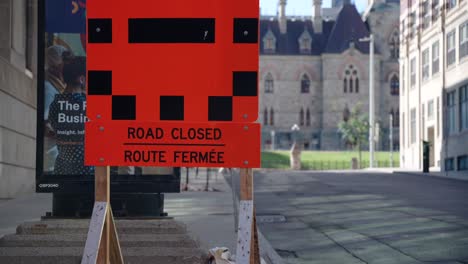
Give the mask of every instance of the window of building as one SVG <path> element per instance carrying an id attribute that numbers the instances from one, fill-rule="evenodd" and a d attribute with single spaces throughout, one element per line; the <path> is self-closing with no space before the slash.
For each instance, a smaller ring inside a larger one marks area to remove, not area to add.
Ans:
<path id="1" fill-rule="evenodd" d="M 427 116 L 428 120 L 432 120 L 434 117 L 434 100 L 430 100 L 427 104 Z"/>
<path id="2" fill-rule="evenodd" d="M 401 36 L 403 36 L 402 41 L 403 39 L 403 43 L 404 42 L 406 34 L 407 34 L 406 29 L 406 22 L 407 22 L 404 18 L 401 23 Z"/>
<path id="3" fill-rule="evenodd" d="M 421 106 L 421 127 L 424 129 L 421 131 L 424 131 L 425 125 L 425 106 L 423 103 Z"/>
<path id="4" fill-rule="evenodd" d="M 459 58 L 461 59 L 468 55 L 468 21 L 467 21 L 460 26 L 459 31 Z"/>
<path id="5" fill-rule="evenodd" d="M 264 53 L 275 53 L 276 51 L 276 38 L 272 31 L 269 29 L 265 35 L 263 39 L 263 49 Z"/>
<path id="6" fill-rule="evenodd" d="M 411 109 L 410 123 L 410 127 L 411 139 L 410 137 L 411 144 L 414 144 L 416 141 L 416 109 L 414 108 Z"/>
<path id="7" fill-rule="evenodd" d="M 410 23 L 409 26 L 410 32 L 409 34 L 410 38 L 413 38 L 415 35 L 417 31 L 417 20 L 416 22 L 417 17 L 415 12 L 413 12 L 409 15 L 409 19 Z"/>
<path id="8" fill-rule="evenodd" d="M 468 129 L 468 85 L 465 85 L 460 88 L 459 92 L 460 116 L 460 124 L 461 130 L 464 130 Z"/>
<path id="9" fill-rule="evenodd" d="M 298 40 L 300 49 L 300 53 L 305 54 L 310 54 L 311 51 L 312 37 L 308 31 L 306 30 L 308 29 L 304 29 L 304 31 L 301 35 Z"/>
<path id="10" fill-rule="evenodd" d="M 35 21 L 34 18 L 35 18 L 34 13 L 34 6 L 32 0 L 27 0 L 29 1 L 26 1 L 27 6 L 26 21 L 26 48 L 25 52 L 26 62 L 26 69 L 27 69 L 32 72 L 33 66 L 33 49 L 35 42 L 34 26 Z"/>
<path id="11" fill-rule="evenodd" d="M 416 59 L 414 58 L 412 58 L 410 62 L 410 81 L 411 87 L 414 87 L 416 83 Z"/>
<path id="12" fill-rule="evenodd" d="M 438 19 L 439 15 L 439 11 L 440 7 L 439 4 L 439 0 L 432 0 L 432 21 L 434 22 Z"/>
<path id="13" fill-rule="evenodd" d="M 390 58 L 397 59 L 399 58 L 399 34 L 398 29 L 394 29 L 394 30 L 390 37 L 389 42 L 390 54 Z"/>
<path id="14" fill-rule="evenodd" d="M 464 156 L 460 156 L 456 159 L 458 160 L 457 163 L 458 163 L 457 166 L 457 170 L 460 171 L 464 170 L 468 170 L 468 155 L 462 155 Z"/>
<path id="15" fill-rule="evenodd" d="M 301 93 L 309 93 L 310 91 L 310 77 L 309 79 L 308 75 L 304 74 L 301 79 Z"/>
<path id="16" fill-rule="evenodd" d="M 390 110 L 390 114 L 392 117 L 392 126 L 395 127 L 399 127 L 399 110 L 394 111 L 393 108 Z"/>
<path id="17" fill-rule="evenodd" d="M 350 93 L 356 92 L 354 93 L 359 93 L 359 79 L 357 70 L 355 69 L 353 65 L 349 65 L 345 71 L 343 85 L 344 94 L 345 93 L 349 92 Z"/>
<path id="18" fill-rule="evenodd" d="M 449 66 L 455 63 L 456 58 L 456 54 L 455 35 L 455 29 L 447 34 L 447 54 L 446 52 L 447 60 L 447 66 Z"/>
<path id="19" fill-rule="evenodd" d="M 447 93 L 447 125 L 448 133 L 451 134 L 455 132 L 456 128 L 456 120 L 455 113 L 456 115 L 455 102 L 455 91 L 454 91 Z"/>
<path id="20" fill-rule="evenodd" d="M 447 0 L 447 10 L 449 10 L 455 7 L 457 2 L 455 1 L 457 0 Z"/>
<path id="21" fill-rule="evenodd" d="M 453 171 L 454 169 L 454 158 L 446 158 L 445 161 L 445 170 L 448 171 Z"/>
<path id="22" fill-rule="evenodd" d="M 304 126 L 304 111 L 301 107 L 299 114 L 299 123 L 301 127 Z"/>
<path id="23" fill-rule="evenodd" d="M 402 72 L 401 70 L 402 76 L 401 74 L 402 78 L 401 86 L 403 94 L 405 93 L 405 77 L 406 73 L 405 71 L 405 67 L 406 66 L 402 65 Z"/>
<path id="24" fill-rule="evenodd" d="M 428 79 L 429 77 L 429 49 L 425 49 L 422 53 L 422 77 L 423 81 Z"/>
<path id="25" fill-rule="evenodd" d="M 274 111 L 272 107 L 270 110 L 270 117 L 269 115 L 270 119 L 270 125 L 273 126 L 274 124 Z"/>
<path id="26" fill-rule="evenodd" d="M 397 75 L 395 73 L 390 80 L 390 94 L 394 96 L 398 96 L 399 94 L 399 79 Z"/>
<path id="27" fill-rule="evenodd" d="M 263 118 L 263 125 L 267 126 L 268 124 L 268 112 L 267 108 L 264 109 Z"/>
<path id="28" fill-rule="evenodd" d="M 311 118 L 310 111 L 311 110 L 307 109 L 306 114 L 306 126 L 308 126 L 308 128 L 311 124 Z"/>
<path id="29" fill-rule="evenodd" d="M 274 82 L 273 77 L 271 73 L 268 73 L 265 78 L 264 83 L 265 93 L 273 93 L 274 89 Z"/>
<path id="30" fill-rule="evenodd" d="M 436 42 L 432 44 L 432 73 L 433 75 L 439 72 L 439 41 L 436 41 Z"/>
<path id="31" fill-rule="evenodd" d="M 425 29 L 429 27 L 431 18 L 430 16 L 429 7 L 429 2 L 428 0 L 422 3 L 422 15 L 423 19 L 422 24 L 422 28 Z"/>

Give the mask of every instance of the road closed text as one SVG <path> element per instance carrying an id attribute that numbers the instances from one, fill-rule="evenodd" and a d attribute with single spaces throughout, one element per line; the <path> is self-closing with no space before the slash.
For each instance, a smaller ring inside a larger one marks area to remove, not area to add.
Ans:
<path id="1" fill-rule="evenodd" d="M 165 129 L 158 127 L 153 128 L 141 127 L 128 127 L 127 132 L 127 138 L 133 140 L 131 139 L 148 140 L 159 140 L 167 138 L 174 140 L 222 140 L 222 130 L 218 128 L 183 128 L 177 127 L 165 130 Z"/>
<path id="2" fill-rule="evenodd" d="M 86 135 L 85 162 L 90 165 L 129 166 L 192 167 L 237 167 L 241 168 L 252 167 L 260 167 L 260 125 L 243 123 L 227 122 L 197 123 L 188 123 L 171 121 L 163 122 L 107 121 L 103 122 L 95 121 L 86 122 Z"/>
<path id="3" fill-rule="evenodd" d="M 224 157 L 225 153 L 222 151 L 194 151 L 180 150 L 172 151 L 170 155 L 168 155 L 168 151 L 162 150 L 163 151 L 151 150 L 124 150 L 124 162 L 129 163 L 149 163 L 153 164 L 155 163 L 163 165 L 168 162 L 168 158 L 172 159 L 170 163 L 187 164 L 224 164 Z"/>

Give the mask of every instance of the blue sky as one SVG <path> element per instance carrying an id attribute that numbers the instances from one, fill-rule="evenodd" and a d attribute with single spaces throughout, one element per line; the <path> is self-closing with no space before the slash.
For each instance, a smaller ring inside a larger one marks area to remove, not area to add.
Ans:
<path id="1" fill-rule="evenodd" d="M 313 0 L 287 0 L 287 7 L 286 11 L 287 15 L 296 16 L 303 16 L 301 15 L 312 16 L 312 6 Z M 262 15 L 275 15 L 276 13 L 278 0 L 260 0 L 261 12 Z M 364 11 L 367 4 L 367 0 L 355 0 L 358 11 Z M 322 0 L 323 2 L 322 7 L 331 7 L 331 0 Z"/>

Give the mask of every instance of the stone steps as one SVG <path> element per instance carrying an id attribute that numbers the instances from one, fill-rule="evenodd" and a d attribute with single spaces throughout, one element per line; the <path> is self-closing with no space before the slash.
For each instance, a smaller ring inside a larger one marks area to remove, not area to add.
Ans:
<path id="1" fill-rule="evenodd" d="M 0 247 L 85 247 L 86 235 L 84 234 L 50 234 L 48 235 L 8 235 L 0 239 Z M 185 234 L 119 234 L 120 243 L 122 247 L 135 247 L 139 246 L 156 247 L 196 247 L 198 244 Z"/>
<path id="2" fill-rule="evenodd" d="M 45 221 L 27 222 L 17 226 L 17 234 L 31 235 L 46 234 L 61 234 L 65 233 L 70 234 L 87 234 L 89 225 L 89 220 L 49 220 Z M 116 226 L 119 234 L 185 234 L 187 230 L 185 226 L 172 220 L 116 220 Z"/>
<path id="3" fill-rule="evenodd" d="M 27 222 L 17 227 L 17 234 L 4 236 L 0 241 L 0 263 L 19 264 L 80 263 L 82 256 L 88 230 L 89 220 L 45 220 L 47 221 Z M 206 253 L 199 248 L 197 243 L 188 236 L 185 226 L 173 220 L 117 220 L 116 223 L 125 263 L 144 264 L 148 263 L 183 264 L 201 264 L 207 262 Z"/>

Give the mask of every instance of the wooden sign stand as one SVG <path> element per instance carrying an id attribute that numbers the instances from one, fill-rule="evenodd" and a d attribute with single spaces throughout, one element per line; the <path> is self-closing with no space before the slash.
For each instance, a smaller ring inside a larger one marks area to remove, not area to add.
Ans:
<path id="1" fill-rule="evenodd" d="M 260 264 L 260 257 L 255 212 L 253 201 L 253 170 L 249 168 L 248 169 L 242 168 L 240 170 L 240 193 L 239 216 L 238 236 L 236 254 L 236 263 L 243 264 Z"/>
<path id="2" fill-rule="evenodd" d="M 122 264 L 124 263 L 118 236 L 110 203 L 110 166 L 98 167 L 95 167 L 95 201 L 84 251 L 81 264 L 106 264 L 110 263 L 115 264 Z"/>

